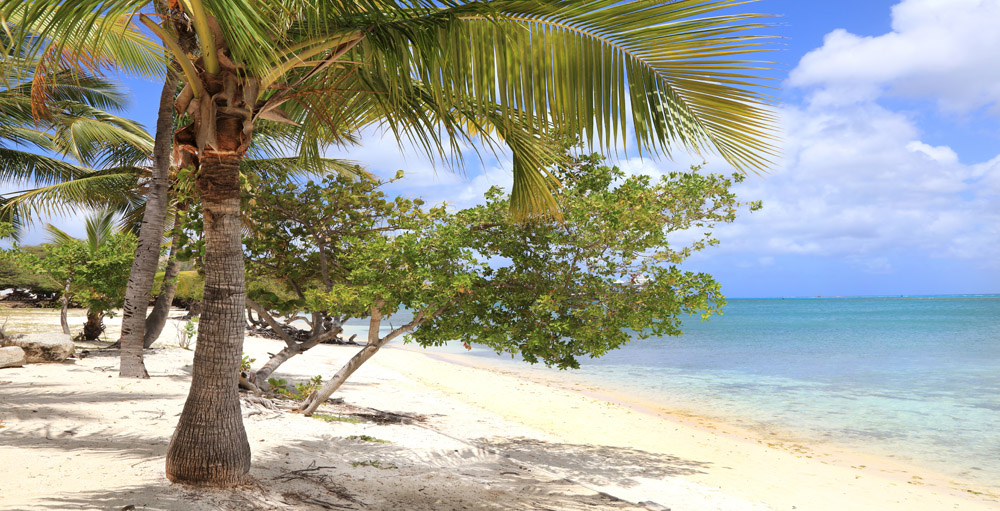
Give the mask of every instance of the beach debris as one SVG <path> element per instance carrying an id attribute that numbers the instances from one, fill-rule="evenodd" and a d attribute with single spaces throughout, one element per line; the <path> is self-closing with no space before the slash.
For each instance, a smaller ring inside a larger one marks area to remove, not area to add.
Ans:
<path id="1" fill-rule="evenodd" d="M 36 334 L 22 334 L 5 337 L 0 343 L 4 347 L 17 346 L 24 350 L 27 363 L 50 363 L 63 362 L 72 354 L 75 346 L 70 335 L 58 333 L 40 333 Z"/>
<path id="2" fill-rule="evenodd" d="M 294 479 L 308 481 L 322 487 L 328 495 L 332 495 L 343 501 L 359 505 L 363 504 L 357 497 L 347 491 L 346 487 L 334 483 L 330 475 L 320 473 L 320 471 L 337 469 L 337 466 L 317 466 L 315 459 L 305 468 L 286 472 L 272 478 L 272 480 L 287 482 Z M 306 503 L 317 505 L 329 509 L 354 509 L 354 506 L 323 501 L 297 492 L 288 492 L 281 495 L 286 499 L 294 499 Z"/>
<path id="3" fill-rule="evenodd" d="M 244 394 L 241 394 L 240 399 L 241 401 L 242 413 L 244 417 L 249 417 L 257 415 L 268 415 L 272 418 L 278 416 L 281 412 L 277 406 L 270 400 L 264 397 Z"/>
<path id="4" fill-rule="evenodd" d="M 263 391 L 253 383 L 251 381 L 253 374 L 241 370 L 238 384 L 240 389 L 251 391 L 255 396 L 259 397 L 263 396 Z"/>
<path id="5" fill-rule="evenodd" d="M 0 368 L 11 367 L 18 367 L 23 366 L 26 362 L 26 358 L 24 350 L 17 346 L 6 347 L 0 348 Z"/>

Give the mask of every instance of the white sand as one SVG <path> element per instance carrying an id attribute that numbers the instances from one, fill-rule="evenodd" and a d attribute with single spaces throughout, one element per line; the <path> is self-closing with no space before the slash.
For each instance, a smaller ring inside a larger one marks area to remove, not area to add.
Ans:
<path id="1" fill-rule="evenodd" d="M 782 444 L 692 418 L 677 418 L 653 407 L 586 389 L 574 390 L 540 383 L 511 373 L 456 364 L 403 347 L 386 347 L 355 375 L 337 395 L 354 407 L 328 407 L 322 412 L 346 417 L 381 410 L 425 419 L 413 424 L 328 422 L 296 414 L 246 408 L 245 422 L 253 451 L 253 484 L 233 490 L 209 490 L 170 484 L 163 476 L 163 457 L 187 391 L 192 352 L 165 346 L 147 353 L 148 380 L 118 379 L 116 354 L 92 349 L 89 357 L 65 363 L 0 369 L 0 509 L 159 509 L 371 509 L 380 510 L 549 509 L 553 510 L 648 509 L 635 503 L 652 500 L 675 511 L 858 510 L 983 510 L 1000 508 L 996 495 L 940 476 L 857 454 Z M 275 376 L 301 382 L 316 374 L 331 375 L 357 348 L 324 345 L 286 363 Z M 43 328 L 47 316 L 58 329 L 57 312 L 32 313 L 36 327 L 27 326 L 27 313 L 14 312 L 7 330 Z M 259 364 L 282 345 L 275 341 L 248 338 L 245 350 Z M 176 343 L 172 324 L 162 337 L 163 345 Z M 361 434 L 389 441 L 382 443 L 347 438 Z M 113 321 L 108 337 L 118 336 Z"/>

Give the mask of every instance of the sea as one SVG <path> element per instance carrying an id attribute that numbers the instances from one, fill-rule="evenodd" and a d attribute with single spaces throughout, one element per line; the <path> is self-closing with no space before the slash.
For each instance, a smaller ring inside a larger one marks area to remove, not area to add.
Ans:
<path id="1" fill-rule="evenodd" d="M 799 441 L 831 444 L 924 467 L 990 488 L 1000 488 L 1000 295 L 779 299 L 730 299 L 722 314 L 704 322 L 698 315 L 685 319 L 681 336 L 637 340 L 600 358 L 581 360 L 581 369 L 564 371 L 529 365 L 519 359 L 476 346 L 467 351 L 458 343 L 428 350 L 432 353 L 466 353 L 476 361 L 607 389 L 646 402 L 762 432 L 776 432 Z"/>

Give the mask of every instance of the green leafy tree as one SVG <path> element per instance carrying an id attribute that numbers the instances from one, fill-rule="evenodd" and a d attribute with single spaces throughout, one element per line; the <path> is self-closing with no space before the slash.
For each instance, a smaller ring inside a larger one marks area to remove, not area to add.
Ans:
<path id="1" fill-rule="evenodd" d="M 135 236 L 130 233 L 114 229 L 114 212 L 107 212 L 87 218 L 87 240 L 77 239 L 51 225 L 46 226 L 52 242 L 44 245 L 40 256 L 22 253 L 22 262 L 62 286 L 62 311 L 61 319 L 64 333 L 70 334 L 65 312 L 71 299 L 87 308 L 87 321 L 84 326 L 83 337 L 88 340 L 96 340 L 104 330 L 103 320 L 111 311 L 122 306 L 136 241 Z"/>
<path id="2" fill-rule="evenodd" d="M 498 135 L 513 152 L 515 180 L 510 204 L 522 217 L 554 210 L 553 180 L 543 172 L 553 153 L 545 151 L 544 135 L 553 125 L 610 149 L 630 130 L 642 150 L 667 153 L 676 148 L 718 152 L 739 168 L 761 168 L 767 164 L 774 121 L 756 73 L 763 64 L 746 56 L 767 48 L 754 30 L 764 26 L 753 14 L 714 14 L 738 2 L 695 1 L 661 2 L 602 0 L 498 0 L 480 2 L 412 0 L 361 0 L 346 2 L 263 1 L 251 3 L 187 0 L 168 4 L 163 27 L 142 15 L 143 22 L 162 39 L 181 68 L 186 88 L 175 101 L 177 112 L 190 114 L 191 123 L 174 135 L 174 159 L 198 172 L 198 188 L 205 219 L 205 312 L 202 317 L 192 387 L 167 456 L 167 477 L 175 481 L 228 485 L 239 483 L 249 469 L 250 454 L 236 392 L 244 322 L 244 278 L 240 228 L 239 165 L 258 127 L 270 123 L 300 123 L 306 140 L 335 141 L 364 127 L 385 127 L 444 158 L 469 137 L 482 133 Z M 147 4 L 144 0 L 1 0 L 0 14 L 32 29 L 43 39 L 66 41 L 84 23 L 99 16 L 117 20 Z M 195 37 L 201 53 L 193 60 L 182 43 Z M 96 25 L 109 37 L 117 32 L 109 25 Z"/>
<path id="3" fill-rule="evenodd" d="M 693 253 L 717 243 L 710 233 L 715 224 L 734 221 L 741 204 L 730 190 L 734 178 L 695 172 L 671 173 L 657 180 L 646 176 L 626 177 L 619 169 L 603 165 L 597 154 L 577 159 L 573 165 L 553 170 L 565 185 L 556 195 L 564 221 L 538 219 L 524 225 L 510 215 L 509 197 L 496 187 L 487 192 L 485 205 L 450 214 L 444 207 L 424 208 L 419 200 L 384 196 L 380 181 L 331 178 L 320 183 L 270 185 L 260 190 L 251 216 L 253 229 L 246 240 L 248 272 L 285 285 L 285 295 L 268 291 L 252 292 L 248 304 L 277 332 L 283 332 L 273 315 L 283 313 L 290 318 L 304 311 L 312 316 L 310 336 L 299 340 L 282 333 L 287 346 L 255 373 L 261 383 L 284 361 L 341 332 L 341 326 L 348 318 L 369 318 L 367 345 L 301 407 L 309 414 L 384 345 L 403 334 L 424 346 L 455 340 L 487 346 L 499 352 L 516 353 L 529 362 L 565 368 L 578 367 L 578 357 L 598 357 L 635 337 L 679 335 L 681 316 L 716 312 L 726 303 L 717 283 L 708 274 L 683 271 L 677 266 Z M 693 229 L 706 235 L 685 245 L 670 244 L 670 234 Z M 383 319 L 405 309 L 413 318 L 381 334 Z"/>
<path id="4" fill-rule="evenodd" d="M 340 290 L 358 256 L 351 254 L 359 246 L 381 242 L 388 233 L 408 232 L 407 237 L 433 225 L 434 220 L 442 217 L 444 209 L 423 210 L 421 199 L 390 198 L 380 189 L 386 182 L 367 177 L 338 175 L 301 185 L 291 181 L 263 183 L 256 190 L 253 208 L 248 215 L 249 233 L 245 240 L 248 286 L 247 306 L 285 342 L 286 346 L 253 374 L 252 382 L 262 385 L 274 370 L 288 359 L 341 334 L 343 322 L 350 318 L 367 316 L 370 309 L 329 304 L 329 294 Z M 301 321 L 309 326 L 305 335 L 296 337 L 282 326 Z"/>

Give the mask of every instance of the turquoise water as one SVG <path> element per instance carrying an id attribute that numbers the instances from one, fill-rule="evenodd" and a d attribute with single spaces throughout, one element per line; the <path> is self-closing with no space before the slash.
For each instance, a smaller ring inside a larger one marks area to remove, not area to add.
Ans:
<path id="1" fill-rule="evenodd" d="M 654 402 L 765 431 L 780 431 L 808 441 L 832 442 L 867 453 L 893 457 L 992 487 L 1000 487 L 1000 296 L 839 299 L 755 299 L 731 300 L 723 315 L 706 322 L 694 319 L 685 322 L 684 336 L 636 341 L 602 358 L 583 361 L 583 368 L 568 373 L 545 369 L 546 374 L 595 383 Z M 469 354 L 524 369 L 525 364 L 476 347 Z M 464 351 L 454 346 L 437 349 L 452 352 Z"/>

